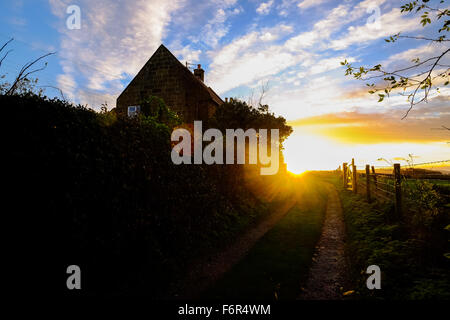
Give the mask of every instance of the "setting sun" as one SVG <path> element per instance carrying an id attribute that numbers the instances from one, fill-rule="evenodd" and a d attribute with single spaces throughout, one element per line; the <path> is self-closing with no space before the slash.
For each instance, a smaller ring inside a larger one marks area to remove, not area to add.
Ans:
<path id="1" fill-rule="evenodd" d="M 284 155 L 288 171 L 298 174 L 310 170 L 324 170 L 335 169 L 339 166 L 340 160 L 346 155 L 340 154 L 341 150 L 342 150 L 338 143 L 324 137 L 310 133 L 307 130 L 299 128 L 294 128 L 294 133 L 289 137 L 285 143 Z"/>
<path id="2" fill-rule="evenodd" d="M 392 142 L 388 143 L 383 142 L 371 143 L 374 137 L 369 136 L 366 143 L 362 143 L 365 137 L 364 129 L 370 132 L 370 128 L 360 128 L 360 134 L 355 135 L 355 142 L 351 142 L 349 137 L 345 140 L 337 138 L 339 130 L 334 130 L 337 136 L 333 136 L 333 130 L 327 130 L 330 134 L 320 134 L 310 126 L 296 126 L 292 135 L 285 142 L 284 156 L 288 171 L 297 174 L 310 170 L 335 170 L 344 162 L 350 162 L 352 158 L 355 158 L 355 163 L 362 168 L 366 164 L 378 166 L 387 166 L 389 161 L 401 162 L 404 166 L 409 155 L 413 155 L 416 163 L 421 163 L 441 160 L 450 158 L 450 149 L 445 141 L 427 142 L 429 143 L 410 141 L 412 142 L 396 143 Z"/>

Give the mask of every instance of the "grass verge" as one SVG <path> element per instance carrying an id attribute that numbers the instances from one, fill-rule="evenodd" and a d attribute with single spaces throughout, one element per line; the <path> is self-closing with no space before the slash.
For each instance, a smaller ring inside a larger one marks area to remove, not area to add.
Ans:
<path id="1" fill-rule="evenodd" d="M 203 295 L 205 299 L 225 299 L 229 298 L 290 300 L 294 299 L 300 294 L 301 286 L 305 282 L 315 246 L 320 236 L 326 205 L 326 194 L 322 185 L 318 185 L 307 177 L 298 183 L 308 183 L 307 189 L 303 186 L 302 191 L 297 194 L 299 198 L 297 204 L 269 231 L 258 241 L 245 258 L 236 265 L 220 280 Z"/>
<path id="2" fill-rule="evenodd" d="M 431 238 L 427 239 L 419 237 L 418 229 L 412 226 L 408 219 L 399 220 L 393 219 L 394 213 L 394 204 L 389 202 L 385 203 L 374 202 L 369 204 L 362 195 L 356 195 L 348 191 L 343 190 L 340 180 L 337 176 L 331 179 L 339 190 L 343 208 L 347 234 L 347 253 L 351 261 L 351 273 L 355 286 L 356 296 L 363 299 L 404 300 L 429 299 L 446 300 L 450 299 L 450 277 L 448 260 L 443 255 L 446 240 Z M 381 270 L 381 290 L 368 290 L 366 286 L 366 280 L 368 276 L 365 271 L 369 265 L 378 265 Z M 426 232 L 436 234 L 441 232 L 440 228 Z"/>

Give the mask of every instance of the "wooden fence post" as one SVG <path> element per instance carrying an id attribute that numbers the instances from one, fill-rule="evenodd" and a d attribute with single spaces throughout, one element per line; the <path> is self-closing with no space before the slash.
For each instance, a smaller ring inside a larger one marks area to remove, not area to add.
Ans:
<path id="1" fill-rule="evenodd" d="M 347 164 L 345 161 L 343 164 L 343 185 L 344 189 L 347 189 L 348 184 L 347 177 Z"/>
<path id="2" fill-rule="evenodd" d="M 401 181 L 401 175 L 400 164 L 395 162 L 394 167 L 394 176 L 395 196 L 395 208 L 397 217 L 401 217 L 402 213 L 402 202 Z"/>
<path id="3" fill-rule="evenodd" d="M 371 166 L 373 177 L 374 179 L 375 191 L 377 191 L 377 179 L 374 166 Z"/>
<path id="4" fill-rule="evenodd" d="M 357 193 L 357 174 L 356 167 L 354 163 L 354 158 L 352 158 L 352 189 L 355 194 Z"/>
<path id="5" fill-rule="evenodd" d="M 371 200 L 370 189 L 370 165 L 366 165 L 365 169 L 366 175 L 366 190 L 367 200 L 370 204 Z"/>

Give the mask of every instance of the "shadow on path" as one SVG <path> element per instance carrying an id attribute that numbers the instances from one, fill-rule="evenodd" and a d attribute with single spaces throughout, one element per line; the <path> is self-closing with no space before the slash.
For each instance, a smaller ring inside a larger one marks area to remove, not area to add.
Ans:
<path id="1" fill-rule="evenodd" d="M 229 246 L 224 250 L 211 257 L 207 257 L 196 263 L 190 269 L 186 278 L 184 279 L 182 284 L 179 283 L 175 286 L 178 288 L 173 298 L 180 299 L 194 299 L 213 284 L 237 263 L 242 259 L 261 237 L 269 231 L 280 219 L 284 217 L 297 202 L 297 197 L 293 197 L 286 201 L 279 207 L 267 218 L 238 238 Z"/>

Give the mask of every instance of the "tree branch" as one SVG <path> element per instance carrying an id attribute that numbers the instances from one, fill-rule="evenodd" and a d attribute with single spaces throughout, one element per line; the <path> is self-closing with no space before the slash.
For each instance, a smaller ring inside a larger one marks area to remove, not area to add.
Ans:
<path id="1" fill-rule="evenodd" d="M 415 103 L 414 102 L 415 96 L 418 90 L 424 82 L 425 83 L 430 77 L 430 83 L 431 81 L 431 74 L 434 69 L 441 58 L 445 55 L 450 51 L 450 47 L 440 55 L 435 62 L 429 71 L 427 77 L 418 84 L 412 95 L 411 103 L 409 108 L 406 113 L 402 118 L 402 120 L 406 118 L 412 109 L 414 105 L 423 101 L 426 101 L 428 94 L 431 88 L 431 85 L 427 87 L 425 87 L 424 92 L 424 98 L 422 98 L 419 102 Z"/>
<path id="2" fill-rule="evenodd" d="M 6 42 L 0 49 L 0 52 L 11 42 L 15 39 L 13 38 L 12 38 Z"/>
<path id="3" fill-rule="evenodd" d="M 44 86 L 39 86 L 37 87 L 44 88 L 51 88 L 56 90 L 59 91 L 59 92 L 61 96 L 64 101 L 67 101 L 64 95 L 62 90 L 59 88 L 55 86 L 49 85 L 42 85 Z"/>
<path id="4" fill-rule="evenodd" d="M 448 39 L 443 39 L 445 38 L 439 39 L 435 39 L 423 37 L 409 36 L 403 36 L 399 35 L 398 38 L 416 39 L 417 40 L 425 40 L 435 42 L 449 42 L 450 40 Z"/>
<path id="5" fill-rule="evenodd" d="M 0 49 L 0 52 L 2 52 L 5 47 L 11 42 L 15 39 L 12 38 L 6 42 Z M 13 52 L 12 48 L 11 50 L 7 51 L 5 55 L 0 59 L 0 66 L 1 66 L 3 61 L 12 50 Z"/>
<path id="6" fill-rule="evenodd" d="M 41 71 L 45 69 L 47 65 L 47 63 L 41 68 L 31 71 L 27 72 L 27 70 L 42 59 L 51 55 L 55 54 L 55 52 L 51 52 L 41 56 L 34 60 L 24 65 L 20 71 L 14 82 L 5 94 L 6 95 L 10 95 L 14 94 L 15 90 L 17 89 L 17 85 L 29 75 L 36 72 Z"/>

